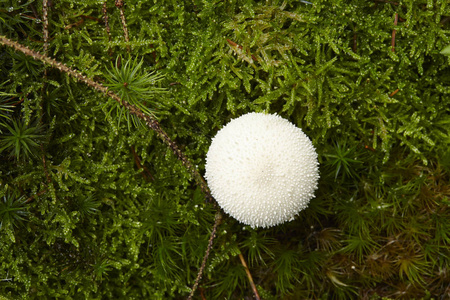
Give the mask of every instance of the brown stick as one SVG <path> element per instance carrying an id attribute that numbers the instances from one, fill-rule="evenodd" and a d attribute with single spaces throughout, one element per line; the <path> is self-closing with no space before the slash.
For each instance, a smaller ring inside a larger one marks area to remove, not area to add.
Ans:
<path id="1" fill-rule="evenodd" d="M 48 48 L 49 44 L 48 41 L 49 37 L 48 24 L 49 24 L 48 19 L 48 0 L 43 0 L 42 6 L 43 5 L 42 11 L 43 17 L 43 38 L 44 42 L 43 47 L 44 54 L 48 54 Z M 46 81 L 48 73 L 48 69 L 46 68 L 45 67 L 43 77 L 44 75 L 45 80 L 41 90 L 43 96 L 45 93 L 46 85 Z M 42 119 L 43 112 L 44 108 L 43 109 L 44 104 L 42 100 L 40 104 L 41 114 L 40 119 Z"/>
<path id="2" fill-rule="evenodd" d="M 218 227 L 221 222 L 222 218 L 222 214 L 221 214 L 220 210 L 218 210 L 215 216 L 215 222 L 209 239 L 208 246 L 206 251 L 200 268 L 198 272 L 197 277 L 193 286 L 190 294 L 187 300 L 191 300 L 194 295 L 197 288 L 202 277 L 203 272 L 206 266 L 206 262 L 209 256 L 213 243 L 216 233 Z"/>
<path id="3" fill-rule="evenodd" d="M 397 2 L 385 0 L 375 0 L 375 2 L 380 2 L 387 3 L 395 5 L 399 5 L 399 3 Z"/>
<path id="4" fill-rule="evenodd" d="M 108 38 L 108 41 L 111 42 L 111 38 L 109 22 L 107 10 L 107 2 L 106 0 L 103 4 L 102 9 L 103 15 L 103 19 Z M 108 46 L 108 53 L 111 57 L 112 55 L 112 53 L 111 48 L 112 47 Z"/>
<path id="5" fill-rule="evenodd" d="M 36 19 L 38 19 L 40 15 L 38 13 L 34 5 L 33 4 L 32 2 L 30 5 L 30 9 L 31 8 Z"/>
<path id="6" fill-rule="evenodd" d="M 138 168 L 138 169 L 142 169 L 145 171 L 141 173 L 146 181 L 148 181 L 150 178 L 153 182 L 155 180 L 153 176 L 147 168 L 141 164 L 141 161 L 139 157 L 135 151 L 135 147 L 131 146 L 131 150 L 136 164 Z"/>
<path id="7" fill-rule="evenodd" d="M 99 23 L 101 23 L 101 20 L 95 17 L 90 16 L 86 15 L 80 15 L 79 18 L 81 18 L 80 20 L 74 23 L 68 25 L 63 28 L 66 30 L 68 30 L 74 27 L 76 27 L 80 26 L 84 23 L 86 19 L 93 20 Z"/>
<path id="8" fill-rule="evenodd" d="M 397 89 L 388 96 L 391 97 L 393 96 L 401 90 Z"/>
<path id="9" fill-rule="evenodd" d="M 259 300 L 260 300 L 260 298 L 259 294 L 255 285 L 251 274 L 244 258 L 242 254 L 243 253 L 239 253 L 239 257 L 241 262 L 244 267 L 248 278 L 252 289 L 256 299 Z"/>
<path id="10" fill-rule="evenodd" d="M 48 49 L 48 40 L 49 36 L 48 25 L 48 0 L 43 0 L 43 33 L 44 45 L 43 47 L 44 53 L 47 53 Z"/>
<path id="11" fill-rule="evenodd" d="M 243 46 L 238 44 L 233 41 L 229 39 L 227 39 L 228 44 L 230 45 L 235 52 L 237 52 L 236 49 L 243 50 Z M 255 61 L 259 61 L 258 60 L 253 54 L 249 53 L 246 54 L 250 54 L 251 58 Z"/>
<path id="12" fill-rule="evenodd" d="M 118 7 L 120 11 L 120 16 L 123 27 L 125 41 L 127 44 L 127 49 L 129 53 L 131 50 L 129 43 L 129 36 L 127 27 L 126 20 L 124 12 L 124 7 L 123 9 L 124 4 L 124 0 L 116 0 L 115 3 L 116 7 Z"/>
<path id="13" fill-rule="evenodd" d="M 42 16 L 43 22 L 43 43 L 44 41 L 43 48 L 44 54 L 48 54 L 48 48 L 49 44 L 48 41 L 49 37 L 48 24 L 49 24 L 48 19 L 48 0 L 43 0 L 42 5 L 43 5 L 42 12 L 43 18 Z M 43 75 L 45 79 L 41 90 L 43 96 L 40 102 L 40 115 L 39 120 L 42 125 L 42 118 L 44 110 L 44 104 L 46 85 L 47 81 L 46 81 L 48 73 L 48 69 L 49 68 L 45 67 Z M 45 153 L 43 145 L 41 144 L 41 149 L 43 165 L 44 170 L 48 183 L 52 182 L 51 181 L 47 168 L 46 164 Z"/>
<path id="14" fill-rule="evenodd" d="M 51 178 L 48 171 L 46 162 L 44 149 L 42 143 L 40 149 L 41 147 L 42 156 L 42 160 L 44 172 L 45 175 L 47 180 L 47 183 L 51 183 Z"/>
<path id="15" fill-rule="evenodd" d="M 83 24 L 85 19 L 83 18 L 80 19 L 80 20 L 74 23 L 68 25 L 63 28 L 66 30 L 68 30 L 72 28 L 73 27 L 77 27 Z"/>
<path id="16" fill-rule="evenodd" d="M 35 199 L 37 197 L 38 197 L 47 192 L 47 190 L 43 189 L 45 190 L 42 190 L 34 195 L 33 195 L 26 200 L 25 203 L 28 203 Z"/>
<path id="17" fill-rule="evenodd" d="M 205 296 L 204 295 L 204 289 L 203 288 L 199 288 L 200 292 L 200 293 L 202 300 L 207 300 Z"/>
<path id="18" fill-rule="evenodd" d="M 396 29 L 394 29 L 392 33 L 392 37 L 391 46 L 392 46 L 391 51 L 394 52 L 395 52 L 395 43 Z M 398 20 L 398 13 L 396 13 L 395 16 L 394 22 L 394 26 L 397 26 Z"/>
<path id="19" fill-rule="evenodd" d="M 173 141 L 170 138 L 162 128 L 157 120 L 151 116 L 145 114 L 137 107 L 120 98 L 119 96 L 101 84 L 87 77 L 78 71 L 70 68 L 64 64 L 57 61 L 45 55 L 43 55 L 5 37 L 0 35 L 0 43 L 8 46 L 14 48 L 14 49 L 52 66 L 69 75 L 93 88 L 119 103 L 132 114 L 143 120 L 148 127 L 156 132 L 156 133 L 190 172 L 196 182 L 201 188 L 206 197 L 207 202 L 215 202 L 204 179 L 195 167 L 179 148 L 177 144 Z"/>

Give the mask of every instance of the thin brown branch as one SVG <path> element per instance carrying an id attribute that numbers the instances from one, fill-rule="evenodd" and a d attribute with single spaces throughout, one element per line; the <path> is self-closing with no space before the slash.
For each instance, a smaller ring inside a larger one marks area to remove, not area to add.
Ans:
<path id="1" fill-rule="evenodd" d="M 48 0 L 43 0 L 43 35 L 44 43 L 43 50 L 44 48 L 44 53 L 47 53 L 48 49 L 48 40 L 49 36 L 48 25 L 49 25 L 48 18 Z"/>
<path id="2" fill-rule="evenodd" d="M 187 300 L 191 300 L 194 295 L 197 288 L 202 277 L 203 272 L 206 266 L 206 262 L 208 258 L 213 245 L 214 237 L 215 239 L 217 229 L 222 220 L 222 215 L 220 210 L 218 210 L 215 216 L 215 222 L 209 239 L 208 246 L 206 251 L 200 268 L 198 272 L 197 277 L 193 286 L 190 294 Z"/>
<path id="3" fill-rule="evenodd" d="M 253 279 L 242 253 L 239 253 L 239 257 L 241 262 L 244 267 L 248 278 L 252 289 L 256 299 L 259 300 L 261 299 L 258 292 L 253 280 Z"/>
<path id="4" fill-rule="evenodd" d="M 365 149 L 367 149 L 373 152 L 375 152 L 377 151 L 373 148 L 367 145 L 365 145 Z"/>
<path id="5" fill-rule="evenodd" d="M 44 54 L 48 54 L 48 50 L 49 44 L 48 42 L 49 36 L 48 24 L 49 26 L 48 17 L 48 9 L 49 5 L 48 0 L 43 0 L 42 16 L 43 22 L 43 43 L 44 41 L 43 48 Z M 40 101 L 40 118 L 42 121 L 42 117 L 44 109 L 43 107 L 44 105 L 43 101 Z M 46 80 L 45 80 L 41 90 L 43 96 L 45 94 L 46 86 Z M 45 79 L 47 79 L 48 71 L 47 67 L 44 69 L 44 73 L 43 75 Z M 44 97 L 41 98 L 44 99 Z"/>
<path id="6" fill-rule="evenodd" d="M 81 18 L 86 19 L 92 20 L 95 21 L 100 24 L 102 23 L 102 19 L 88 15 L 80 15 Z"/>
<path id="7" fill-rule="evenodd" d="M 28 203 L 34 200 L 35 198 L 40 196 L 46 193 L 48 191 L 46 189 L 39 191 L 39 192 L 34 195 L 33 195 L 26 200 L 25 203 Z"/>
<path id="8" fill-rule="evenodd" d="M 385 0 L 375 0 L 375 2 L 380 2 L 387 3 L 395 5 L 399 5 L 399 3 L 397 2 Z"/>
<path id="9" fill-rule="evenodd" d="M 83 24 L 84 22 L 84 18 L 81 18 L 80 20 L 74 23 L 72 23 L 64 27 L 65 30 L 68 30 L 74 27 L 77 27 Z"/>
<path id="10" fill-rule="evenodd" d="M 227 41 L 230 46 L 236 53 L 237 54 L 239 54 L 243 52 L 243 46 L 238 44 L 233 41 L 229 39 L 227 39 Z M 254 61 L 258 61 L 257 57 L 254 55 L 250 53 L 249 52 L 247 48 L 247 55 L 250 55 L 251 57 Z"/>
<path id="11" fill-rule="evenodd" d="M 36 19 L 40 18 L 39 17 L 39 15 L 34 5 L 33 4 L 32 2 L 30 5 L 30 7 Z"/>
<path id="12" fill-rule="evenodd" d="M 207 300 L 204 294 L 204 289 L 203 288 L 199 288 L 200 292 L 200 293 L 202 300 Z"/>
<path id="13" fill-rule="evenodd" d="M 155 180 L 155 179 L 148 169 L 144 166 L 143 166 L 139 157 L 135 151 L 135 147 L 131 146 L 131 150 L 136 164 L 138 168 L 139 169 L 143 169 L 144 173 L 143 171 L 142 174 L 145 180 L 148 181 L 149 179 L 153 181 Z"/>
<path id="14" fill-rule="evenodd" d="M 398 93 L 400 90 L 401 89 L 397 89 L 388 96 L 391 97 Z"/>
<path id="15" fill-rule="evenodd" d="M 395 43 L 396 29 L 394 29 L 392 33 L 392 38 L 391 45 L 392 49 L 391 47 L 392 52 L 395 52 Z M 394 22 L 394 26 L 397 26 L 398 20 L 398 13 L 396 13 L 395 16 Z"/>
<path id="16" fill-rule="evenodd" d="M 24 102 L 25 97 L 21 97 L 23 98 L 20 98 L 20 100 L 16 102 L 11 104 L 12 106 L 16 106 Z M 9 99 L 7 102 L 6 100 L 6 103 L 10 101 Z"/>
<path id="17" fill-rule="evenodd" d="M 68 25 L 63 28 L 66 30 L 68 30 L 74 27 L 78 27 L 82 25 L 85 21 L 86 19 L 93 20 L 99 23 L 103 22 L 101 20 L 101 19 L 87 15 L 81 15 L 79 16 L 80 20 L 74 23 Z"/>
<path id="18" fill-rule="evenodd" d="M 108 38 L 108 41 L 111 42 L 111 36 L 109 22 L 107 10 L 107 2 L 106 0 L 103 4 L 102 9 L 103 15 L 103 19 Z M 111 57 L 112 55 L 112 53 L 111 48 L 112 47 L 108 46 L 108 53 Z"/>
<path id="19" fill-rule="evenodd" d="M 46 162 L 44 149 L 43 146 L 44 145 L 41 145 L 42 159 L 43 166 L 45 175 L 47 180 L 47 183 L 51 183 L 51 178 L 49 174 Z"/>
<path id="20" fill-rule="evenodd" d="M 123 9 L 124 4 L 124 0 L 116 0 L 115 3 L 116 7 L 118 7 L 120 11 L 120 16 L 123 27 L 125 41 L 127 44 L 127 49 L 129 53 L 131 50 L 129 43 L 129 37 L 126 20 L 124 12 L 124 7 Z"/>
<path id="21" fill-rule="evenodd" d="M 137 107 L 120 98 L 119 96 L 101 84 L 87 77 L 78 71 L 70 68 L 64 64 L 57 61 L 45 55 L 41 54 L 26 47 L 5 37 L 0 35 L 0 43 L 13 48 L 14 49 L 52 66 L 74 78 L 77 80 L 82 82 L 121 104 L 131 114 L 136 116 L 140 119 L 143 120 L 148 127 L 156 132 L 157 134 L 187 169 L 191 174 L 196 182 L 201 188 L 206 197 L 207 202 L 213 202 L 214 200 L 204 179 L 192 163 L 188 159 L 178 146 L 167 134 L 162 128 L 157 120 L 151 116 L 144 113 Z"/>

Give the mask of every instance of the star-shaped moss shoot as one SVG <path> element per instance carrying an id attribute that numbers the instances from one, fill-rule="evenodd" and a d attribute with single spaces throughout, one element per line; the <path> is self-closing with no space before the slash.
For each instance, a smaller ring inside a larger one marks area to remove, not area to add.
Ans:
<path id="1" fill-rule="evenodd" d="M 223 210 L 242 223 L 255 227 L 270 227 L 292 220 L 301 210 L 305 209 L 314 195 L 319 177 L 317 155 L 309 138 L 304 134 L 302 130 L 287 120 L 277 115 L 258 113 L 249 113 L 233 120 L 221 129 L 213 139 L 206 158 L 206 179 L 213 195 Z"/>

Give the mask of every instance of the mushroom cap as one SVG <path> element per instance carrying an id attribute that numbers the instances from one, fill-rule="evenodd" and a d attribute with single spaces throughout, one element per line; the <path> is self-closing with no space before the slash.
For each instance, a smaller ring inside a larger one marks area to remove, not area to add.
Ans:
<path id="1" fill-rule="evenodd" d="M 269 227 L 293 220 L 295 215 L 305 208 L 314 196 L 319 176 L 317 154 L 309 138 L 304 134 L 302 130 L 287 120 L 277 115 L 258 113 L 248 113 L 231 121 L 219 131 L 213 139 L 206 157 L 206 172 L 205 176 L 212 194 L 222 209 L 240 222 L 253 227 Z"/>

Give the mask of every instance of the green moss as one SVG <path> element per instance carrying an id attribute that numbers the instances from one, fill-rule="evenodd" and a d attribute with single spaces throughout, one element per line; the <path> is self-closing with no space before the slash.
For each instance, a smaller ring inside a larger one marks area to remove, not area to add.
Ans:
<path id="1" fill-rule="evenodd" d="M 112 1 L 106 2 L 109 34 L 103 16 L 101 1 L 54 0 L 49 8 L 49 40 L 48 55 L 121 92 L 123 97 L 154 114 L 168 134 L 203 174 L 207 150 L 214 134 L 232 118 L 251 111 L 277 113 L 301 127 L 313 141 L 319 155 L 321 177 L 315 200 L 294 221 L 269 229 L 251 229 L 226 216 L 220 227 L 196 297 L 240 299 L 254 295 L 238 255 L 242 253 L 263 299 L 437 298 L 447 293 L 450 235 L 450 176 L 450 58 L 447 54 L 450 41 L 450 7 L 445 0 L 357 1 L 324 0 L 304 1 L 125 1 L 124 12 L 130 40 L 125 40 L 120 10 Z M 187 297 L 200 268 L 214 221 L 215 207 L 205 203 L 204 195 L 189 172 L 152 130 L 142 126 L 131 126 L 127 110 L 117 109 L 101 94 L 64 74 L 5 46 L 0 47 L 0 141 L 12 140 L 10 132 L 16 123 L 40 133 L 26 144 L 0 146 L 0 219 L 0 294 L 11 299 L 85 299 L 122 298 L 177 299 Z M 44 49 L 42 2 L 6 1 L 0 9 L 0 34 L 43 53 Z M 116 64 L 116 57 L 131 57 L 128 66 L 125 59 Z M 152 83 L 151 73 L 160 74 Z"/>

